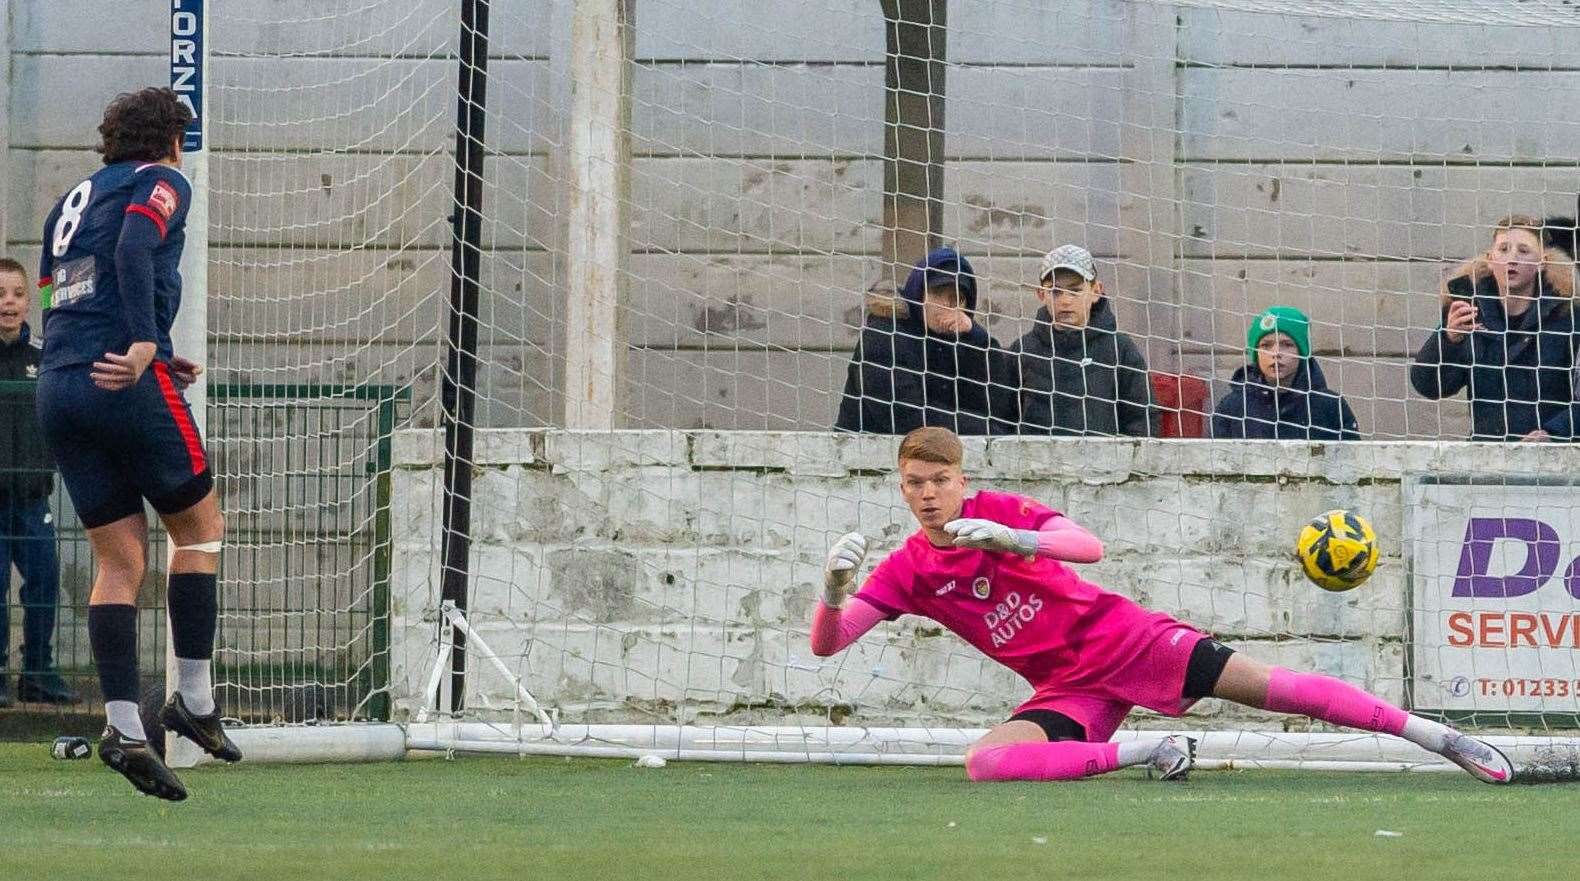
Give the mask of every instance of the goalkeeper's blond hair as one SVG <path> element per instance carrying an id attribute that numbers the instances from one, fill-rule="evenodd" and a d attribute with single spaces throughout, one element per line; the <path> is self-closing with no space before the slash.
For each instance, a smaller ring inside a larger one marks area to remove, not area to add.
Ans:
<path id="1" fill-rule="evenodd" d="M 922 427 L 914 430 L 905 435 L 900 445 L 897 460 L 899 464 L 909 460 L 945 465 L 960 466 L 963 462 L 963 445 L 958 436 L 948 429 L 939 427 Z"/>

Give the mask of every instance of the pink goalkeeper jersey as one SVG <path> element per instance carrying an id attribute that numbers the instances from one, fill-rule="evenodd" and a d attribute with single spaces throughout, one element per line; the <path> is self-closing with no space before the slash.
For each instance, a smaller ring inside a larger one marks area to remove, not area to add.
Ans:
<path id="1" fill-rule="evenodd" d="M 903 614 L 918 614 L 935 620 L 987 655 L 1030 681 L 1039 696 L 1050 693 L 1081 694 L 1125 701 L 1169 713 L 1180 713 L 1183 664 L 1173 661 L 1186 655 L 1202 635 L 1164 613 L 1149 611 L 1129 599 L 1082 580 L 1068 565 L 1046 557 L 1025 558 L 1015 554 L 933 545 L 920 529 L 873 571 L 856 596 L 884 613 L 891 620 Z M 1058 514 L 1035 500 L 985 490 L 965 500 L 960 517 L 985 519 L 1018 529 L 1037 530 Z M 1169 656 L 1165 676 L 1154 675 L 1158 665 L 1146 662 L 1148 653 Z"/>

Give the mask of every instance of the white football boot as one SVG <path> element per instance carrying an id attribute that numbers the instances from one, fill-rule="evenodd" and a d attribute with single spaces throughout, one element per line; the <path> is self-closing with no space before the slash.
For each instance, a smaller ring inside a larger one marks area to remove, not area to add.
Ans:
<path id="1" fill-rule="evenodd" d="M 1488 743 L 1464 734 L 1456 734 L 1448 738 L 1441 754 L 1468 772 L 1477 779 L 1490 784 L 1507 784 L 1513 780 L 1515 769 L 1511 762 L 1500 750 Z"/>
<path id="2" fill-rule="evenodd" d="M 1186 779 L 1194 764 L 1197 740 L 1180 734 L 1166 737 L 1153 751 L 1147 765 L 1149 778 L 1157 772 L 1157 779 L 1164 781 L 1182 781 Z"/>

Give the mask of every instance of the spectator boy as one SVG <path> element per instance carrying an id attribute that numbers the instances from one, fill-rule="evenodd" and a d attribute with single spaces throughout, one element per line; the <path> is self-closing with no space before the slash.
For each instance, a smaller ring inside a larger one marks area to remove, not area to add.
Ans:
<path id="1" fill-rule="evenodd" d="M 1007 430 L 1013 421 L 1013 389 L 1002 375 L 994 385 L 992 373 L 1008 373 L 1000 347 L 974 318 L 977 301 L 976 280 L 970 262 L 950 247 L 934 249 L 913 268 L 901 290 L 899 310 L 892 316 L 869 313 L 850 366 L 836 423 L 838 430 L 900 435 L 922 426 L 946 427 L 961 435 Z"/>
<path id="2" fill-rule="evenodd" d="M 1233 373 L 1229 392 L 1217 404 L 1212 421 L 1214 438 L 1329 440 L 1352 440 L 1360 437 L 1354 413 L 1342 397 L 1328 388 L 1320 363 L 1311 355 L 1308 317 L 1297 308 L 1275 305 L 1253 318 L 1247 333 L 1247 363 Z"/>
<path id="3" fill-rule="evenodd" d="M 1046 254 L 1040 267 L 1037 296 L 1041 302 L 1034 327 L 1011 347 L 1018 365 L 1020 432 L 1029 434 L 1146 436 L 1157 434 L 1157 414 L 1152 406 L 1146 361 L 1132 338 L 1120 331 L 1088 250 L 1068 243 Z"/>
<path id="4" fill-rule="evenodd" d="M 1574 440 L 1580 420 L 1573 372 L 1580 340 L 1574 332 L 1575 266 L 1570 256 L 1545 246 L 1542 221 L 1518 215 L 1502 219 L 1494 230 L 1491 249 L 1454 270 L 1440 287 L 1442 325 L 1421 347 L 1409 372 L 1413 387 L 1426 398 L 1437 400 L 1466 391 L 1471 403 L 1472 440 Z"/>
<path id="5" fill-rule="evenodd" d="M 31 389 L 0 392 L 0 669 L 8 663 L 10 608 L 8 597 L 13 563 L 22 577 L 23 639 L 17 699 L 66 705 L 79 699 L 53 668 L 51 645 L 56 620 L 59 586 L 56 534 L 50 504 L 53 464 L 43 444 Z M 27 273 L 17 261 L 7 258 L 0 259 L 0 382 L 37 380 L 41 351 L 25 320 L 30 303 Z M 4 678 L 0 676 L 0 708 L 12 702 Z"/>

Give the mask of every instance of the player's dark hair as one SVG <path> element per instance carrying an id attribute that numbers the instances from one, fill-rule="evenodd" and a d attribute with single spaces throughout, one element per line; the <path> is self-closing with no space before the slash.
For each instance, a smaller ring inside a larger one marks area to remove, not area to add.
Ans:
<path id="1" fill-rule="evenodd" d="M 171 157 L 171 142 L 182 133 L 192 118 L 192 113 L 171 88 L 149 87 L 138 91 L 119 94 L 105 109 L 103 120 L 98 128 L 103 142 L 95 149 L 102 154 L 105 165 L 125 161 L 157 162 Z"/>
<path id="2" fill-rule="evenodd" d="M 943 427 L 924 427 L 913 430 L 904 437 L 899 447 L 898 461 L 902 463 L 908 460 L 920 461 L 936 464 L 960 466 L 963 462 L 963 444 L 955 433 Z"/>
<path id="3" fill-rule="evenodd" d="M 0 274 L 9 273 L 16 273 L 21 275 L 25 281 L 30 277 L 22 264 L 14 259 L 7 257 L 0 257 Z"/>

